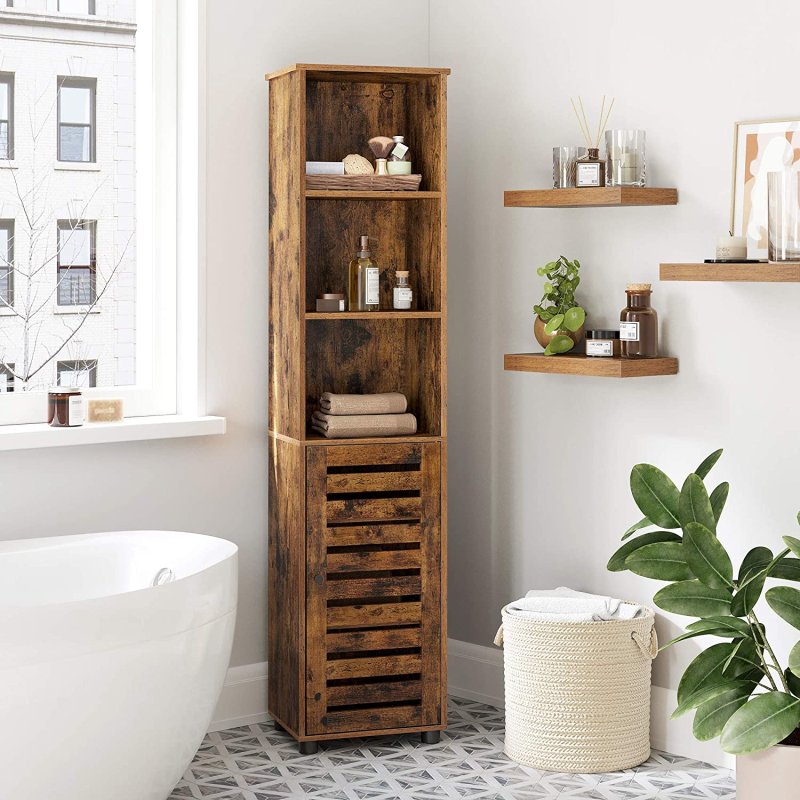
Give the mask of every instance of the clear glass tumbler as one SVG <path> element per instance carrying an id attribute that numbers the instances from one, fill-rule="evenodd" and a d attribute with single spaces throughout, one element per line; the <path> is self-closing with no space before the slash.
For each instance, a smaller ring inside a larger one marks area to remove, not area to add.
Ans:
<path id="1" fill-rule="evenodd" d="M 606 186 L 631 186 L 644 187 L 646 183 L 646 154 L 645 150 L 646 134 L 644 130 L 608 130 L 605 134 L 607 157 Z"/>
<path id="2" fill-rule="evenodd" d="M 795 168 L 768 173 L 768 258 L 770 262 L 800 261 L 800 172 Z"/>
<path id="3" fill-rule="evenodd" d="M 553 147 L 553 188 L 574 188 L 576 184 L 576 161 L 586 153 L 586 148 L 577 146 Z"/>

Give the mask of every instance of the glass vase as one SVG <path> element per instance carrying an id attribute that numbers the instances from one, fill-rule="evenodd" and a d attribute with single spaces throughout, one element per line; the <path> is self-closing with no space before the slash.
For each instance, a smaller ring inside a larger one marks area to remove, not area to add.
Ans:
<path id="1" fill-rule="evenodd" d="M 800 261 L 800 171 L 792 168 L 768 173 L 768 258 L 770 262 Z"/>
<path id="2" fill-rule="evenodd" d="M 586 153 L 586 147 L 571 146 L 553 147 L 553 188 L 574 188 L 576 184 L 576 161 Z"/>
<path id="3" fill-rule="evenodd" d="M 605 134 L 607 163 L 606 174 L 606 186 L 631 186 L 644 187 L 646 183 L 646 167 L 645 148 L 646 134 L 644 130 L 608 130 Z"/>

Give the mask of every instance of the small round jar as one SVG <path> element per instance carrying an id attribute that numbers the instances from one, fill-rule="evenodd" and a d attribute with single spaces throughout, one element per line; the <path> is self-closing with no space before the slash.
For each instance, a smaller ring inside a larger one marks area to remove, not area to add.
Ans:
<path id="1" fill-rule="evenodd" d="M 620 335 L 618 330 L 587 330 L 585 334 L 585 339 L 586 355 L 590 357 L 620 357 Z"/>
<path id="2" fill-rule="evenodd" d="M 48 424 L 53 427 L 78 427 L 83 425 L 84 420 L 83 398 L 80 388 L 59 386 L 50 388 L 48 395 Z"/>

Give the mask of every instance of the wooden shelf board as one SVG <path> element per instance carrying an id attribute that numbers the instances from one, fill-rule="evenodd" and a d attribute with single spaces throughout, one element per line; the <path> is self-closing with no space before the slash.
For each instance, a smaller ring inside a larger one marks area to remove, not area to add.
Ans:
<path id="1" fill-rule="evenodd" d="M 295 71 L 304 71 L 308 77 L 315 80 L 376 82 L 397 81 L 413 81 L 432 76 L 441 75 L 450 75 L 450 68 L 373 66 L 363 66 L 328 64 L 295 63 L 266 74 L 265 79 L 270 80 Z"/>
<path id="2" fill-rule="evenodd" d="M 632 206 L 677 205 L 677 188 L 598 187 L 593 188 L 544 189 L 528 190 L 513 190 L 504 192 L 504 207 L 567 208 Z"/>
<path id="3" fill-rule="evenodd" d="M 353 200 L 415 200 L 440 199 L 442 195 L 440 191 L 362 191 L 340 190 L 313 190 L 309 189 L 304 192 L 307 199 L 325 199 L 334 200 L 338 199 Z"/>
<path id="4" fill-rule="evenodd" d="M 355 319 L 377 320 L 386 319 L 441 319 L 443 313 L 439 311 L 378 311 L 374 312 L 306 312 L 305 316 L 306 320 Z"/>
<path id="5" fill-rule="evenodd" d="M 445 437 L 426 434 L 417 434 L 409 436 L 375 437 L 369 437 L 334 439 L 330 439 L 312 432 L 307 432 L 305 438 L 301 440 L 292 438 L 269 430 L 269 437 L 295 444 L 308 445 L 341 445 L 364 444 L 416 443 L 443 442 Z"/>
<path id="6" fill-rule="evenodd" d="M 706 281 L 729 282 L 800 282 L 800 262 L 785 263 L 733 263 L 721 264 L 699 263 L 661 263 L 660 268 L 660 280 L 665 281 Z"/>
<path id="7" fill-rule="evenodd" d="M 632 359 L 593 357 L 582 355 L 567 355 L 545 356 L 540 353 L 504 354 L 504 369 L 508 371 L 534 372 L 538 373 L 579 375 L 599 377 L 627 378 L 678 374 L 678 358 L 662 357 L 647 359 Z"/>

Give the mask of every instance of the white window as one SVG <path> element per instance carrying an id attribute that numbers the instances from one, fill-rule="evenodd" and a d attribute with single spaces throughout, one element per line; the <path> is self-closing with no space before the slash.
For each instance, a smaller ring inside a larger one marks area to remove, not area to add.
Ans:
<path id="1" fill-rule="evenodd" d="M 9 393 L 14 391 L 14 366 L 13 362 L 8 364 L 0 364 L 0 393 Z"/>
<path id="2" fill-rule="evenodd" d="M 95 0 L 58 0 L 58 10 L 63 13 L 69 14 L 86 15 L 95 15 Z"/>
<path id="3" fill-rule="evenodd" d="M 14 225 L 14 220 L 0 220 L 0 312 L 4 309 L 12 310 L 14 303 L 14 269 L 13 265 L 14 259 L 13 251 Z"/>
<path id="4" fill-rule="evenodd" d="M 96 135 L 95 130 L 95 111 L 96 81 L 92 79 L 81 79 L 58 77 L 58 157 L 59 161 L 84 162 L 92 162 L 96 161 L 95 148 Z"/>
<path id="5" fill-rule="evenodd" d="M 14 97 L 13 93 L 14 83 L 14 76 L 9 74 L 0 74 L 0 160 L 8 160 L 13 159 L 14 107 Z"/>
<path id="6" fill-rule="evenodd" d="M 14 376 L 14 391 L 0 393 L 0 425 L 45 422 L 47 388 L 62 381 L 77 382 L 88 393 L 124 399 L 126 417 L 199 413 L 199 382 L 198 191 L 199 149 L 197 63 L 187 64 L 182 53 L 198 55 L 198 44 L 186 34 L 197 35 L 198 4 L 181 0 L 138 0 L 108 5 L 117 18 L 93 17 L 77 35 L 78 15 L 68 19 L 28 7 L 25 16 L 42 15 L 36 26 L 12 13 L 0 16 L 4 64 L 29 64 L 13 76 L 18 109 L 24 107 L 26 124 L 15 131 L 16 170 L 0 170 L 1 215 L 14 224 L 0 230 L 0 297 L 14 297 L 11 308 L 0 303 L 0 374 Z M 178 279 L 181 275 L 180 310 L 181 356 L 178 360 Z M 76 3 L 60 3 L 63 14 L 81 15 Z"/>

